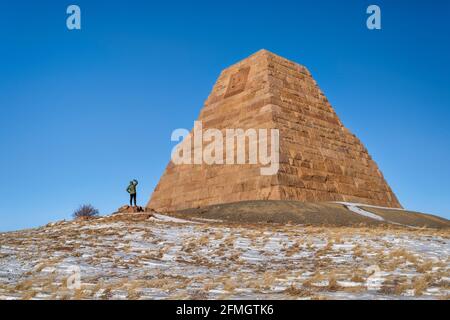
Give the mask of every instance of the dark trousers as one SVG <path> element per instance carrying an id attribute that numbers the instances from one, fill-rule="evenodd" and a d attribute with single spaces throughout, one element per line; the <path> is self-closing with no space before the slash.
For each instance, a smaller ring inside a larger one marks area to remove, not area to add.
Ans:
<path id="1" fill-rule="evenodd" d="M 133 200 L 134 198 L 134 206 L 136 206 L 136 194 L 130 194 L 130 206 L 132 206 Z"/>

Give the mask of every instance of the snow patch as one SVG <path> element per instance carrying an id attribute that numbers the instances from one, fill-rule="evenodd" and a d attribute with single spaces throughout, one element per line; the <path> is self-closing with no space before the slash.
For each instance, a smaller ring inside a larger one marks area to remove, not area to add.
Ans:
<path id="1" fill-rule="evenodd" d="M 201 224 L 200 222 L 196 222 L 177 218 L 155 213 L 151 219 L 152 219 L 164 222 L 170 222 L 188 224 Z"/>
<path id="2" fill-rule="evenodd" d="M 337 203 L 345 205 L 349 210 L 362 216 L 368 217 L 369 218 L 380 221 L 385 221 L 385 219 L 380 216 L 377 215 L 362 209 L 357 206 L 361 204 L 357 204 L 346 202 L 335 202 Z M 370 207 L 375 207 L 373 206 L 372 206 Z"/>

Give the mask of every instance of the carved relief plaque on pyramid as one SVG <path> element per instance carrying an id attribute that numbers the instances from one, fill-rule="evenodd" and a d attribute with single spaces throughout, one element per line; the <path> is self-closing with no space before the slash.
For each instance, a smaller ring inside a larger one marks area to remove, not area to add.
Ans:
<path id="1" fill-rule="evenodd" d="M 228 84 L 226 93 L 223 98 L 226 98 L 244 91 L 247 80 L 248 74 L 251 68 L 247 67 L 243 69 L 240 69 L 237 73 L 233 74 L 230 78 L 229 84 Z"/>
<path id="2" fill-rule="evenodd" d="M 213 128 L 224 130 L 228 128 L 256 128 L 279 129 L 279 171 L 273 175 L 260 175 L 261 164 L 210 165 L 206 164 L 175 164 L 170 161 L 152 195 L 147 207 L 161 211 L 169 211 L 193 208 L 216 204 L 250 200 L 294 200 L 306 202 L 344 201 L 399 208 L 400 204 L 375 163 L 359 139 L 344 127 L 330 104 L 306 68 L 265 50 L 261 51 L 222 71 L 202 109 L 198 118 L 204 129 Z"/>

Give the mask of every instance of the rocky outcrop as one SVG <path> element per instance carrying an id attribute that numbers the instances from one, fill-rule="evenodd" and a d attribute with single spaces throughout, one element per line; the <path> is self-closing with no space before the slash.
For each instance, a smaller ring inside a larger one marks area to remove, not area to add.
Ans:
<path id="1" fill-rule="evenodd" d="M 139 213 L 147 211 L 142 207 L 140 206 L 133 206 L 125 205 L 121 207 L 117 210 L 117 213 Z"/>

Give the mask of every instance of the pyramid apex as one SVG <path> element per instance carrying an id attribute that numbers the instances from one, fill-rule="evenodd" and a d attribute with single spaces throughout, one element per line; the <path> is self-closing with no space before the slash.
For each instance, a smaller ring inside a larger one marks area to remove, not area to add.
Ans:
<path id="1" fill-rule="evenodd" d="M 288 64 L 292 66 L 309 74 L 309 70 L 303 65 L 292 60 L 286 58 L 266 49 L 262 48 L 252 54 L 241 59 L 233 64 L 222 70 L 222 74 L 226 71 L 240 66 L 245 65 L 250 61 L 250 62 L 261 59 L 270 60 L 274 60 L 283 61 Z"/>
<path id="2" fill-rule="evenodd" d="M 286 59 L 266 49 L 263 48 L 259 50 L 250 56 L 261 55 L 268 55 L 280 57 L 284 59 Z"/>

